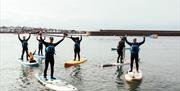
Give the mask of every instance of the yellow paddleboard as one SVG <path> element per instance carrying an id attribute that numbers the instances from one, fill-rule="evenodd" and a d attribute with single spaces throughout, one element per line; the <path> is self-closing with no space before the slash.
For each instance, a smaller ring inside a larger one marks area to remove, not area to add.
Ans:
<path id="1" fill-rule="evenodd" d="M 68 67 L 79 64 L 83 63 L 88 60 L 86 59 L 88 58 L 82 58 L 79 60 L 74 60 L 76 61 L 72 60 L 67 61 L 64 63 L 64 67 Z"/>

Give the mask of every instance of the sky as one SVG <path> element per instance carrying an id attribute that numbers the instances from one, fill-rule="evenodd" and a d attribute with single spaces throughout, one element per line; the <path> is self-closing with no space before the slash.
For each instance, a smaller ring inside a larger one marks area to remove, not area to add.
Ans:
<path id="1" fill-rule="evenodd" d="M 11 26 L 21 26 L 42 27 L 49 28 L 64 29 L 87 30 L 87 31 L 103 29 L 151 29 L 174 30 L 180 30 L 180 0 L 0 0 L 0 25 Z"/>

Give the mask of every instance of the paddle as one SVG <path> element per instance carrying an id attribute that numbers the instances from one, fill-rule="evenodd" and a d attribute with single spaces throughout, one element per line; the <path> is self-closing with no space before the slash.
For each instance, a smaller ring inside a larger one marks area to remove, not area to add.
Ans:
<path id="1" fill-rule="evenodd" d="M 111 48 L 111 51 L 117 50 L 117 48 Z M 125 48 L 125 50 L 130 50 L 132 48 Z"/>

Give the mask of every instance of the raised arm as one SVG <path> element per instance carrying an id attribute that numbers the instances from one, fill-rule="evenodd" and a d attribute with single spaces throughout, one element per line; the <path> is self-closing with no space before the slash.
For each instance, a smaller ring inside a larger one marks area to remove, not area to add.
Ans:
<path id="1" fill-rule="evenodd" d="M 47 48 L 48 44 L 48 43 L 43 40 L 42 38 L 42 34 L 41 30 L 38 34 L 40 35 L 40 40 Z"/>
<path id="2" fill-rule="evenodd" d="M 40 33 L 40 41 L 46 46 L 49 44 L 42 39 L 42 35 Z"/>
<path id="3" fill-rule="evenodd" d="M 45 35 L 43 40 L 47 39 L 46 38 Z"/>
<path id="4" fill-rule="evenodd" d="M 125 40 L 127 44 L 131 46 L 133 44 L 131 43 L 127 40 L 127 37 L 125 37 Z"/>
<path id="5" fill-rule="evenodd" d="M 72 39 L 75 43 L 75 37 L 74 39 L 71 35 L 70 39 Z"/>
<path id="6" fill-rule="evenodd" d="M 20 38 L 20 34 L 18 32 L 18 38 L 22 43 L 22 39 Z"/>
<path id="7" fill-rule="evenodd" d="M 57 42 L 53 44 L 55 45 L 53 46 L 56 46 L 64 40 L 65 36 L 63 36 L 63 38 Z"/>
<path id="8" fill-rule="evenodd" d="M 80 37 L 80 43 L 82 40 L 82 34 Z"/>
<path id="9" fill-rule="evenodd" d="M 36 38 L 39 42 L 40 40 L 40 38 L 39 40 L 37 35 Z"/>
<path id="10" fill-rule="evenodd" d="M 33 53 L 34 56 L 36 52 L 36 49 Z"/>
<path id="11" fill-rule="evenodd" d="M 29 32 L 29 38 L 28 36 L 27 41 L 30 39 L 31 35 Z"/>
<path id="12" fill-rule="evenodd" d="M 143 41 L 138 44 L 141 45 L 145 42 L 145 35 L 143 38 Z"/>

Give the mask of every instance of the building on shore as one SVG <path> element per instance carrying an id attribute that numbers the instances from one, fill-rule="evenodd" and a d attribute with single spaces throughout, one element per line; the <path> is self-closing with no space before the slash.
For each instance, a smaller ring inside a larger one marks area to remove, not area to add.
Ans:
<path id="1" fill-rule="evenodd" d="M 91 31 L 87 32 L 87 35 L 94 36 L 122 36 L 126 35 L 131 36 L 149 36 L 153 34 L 155 34 L 159 36 L 180 36 L 180 30 L 165 30 L 167 31 L 163 30 L 101 30 L 99 31 Z"/>
<path id="2" fill-rule="evenodd" d="M 60 29 L 56 29 L 48 28 L 50 29 L 46 28 L 42 28 L 38 27 L 40 28 L 29 27 L 23 26 L 24 27 L 18 26 L 8 26 L 10 27 L 6 26 L 1 26 L 0 29 L 0 33 L 30 33 L 35 34 L 39 32 L 40 31 L 42 31 L 46 33 L 53 34 L 60 34 L 64 33 L 79 34 L 84 34 L 87 32 L 85 31 L 80 31 L 74 30 Z"/>

